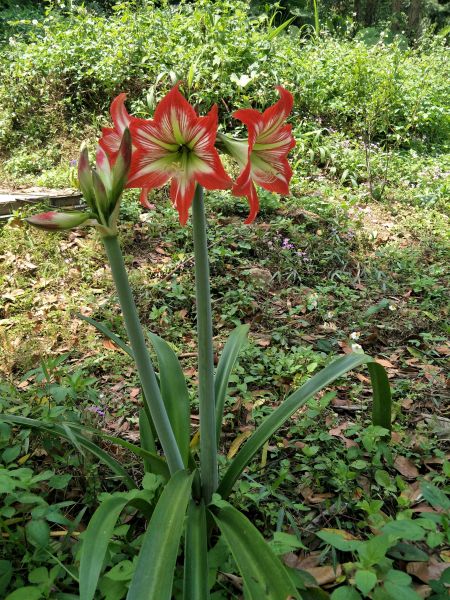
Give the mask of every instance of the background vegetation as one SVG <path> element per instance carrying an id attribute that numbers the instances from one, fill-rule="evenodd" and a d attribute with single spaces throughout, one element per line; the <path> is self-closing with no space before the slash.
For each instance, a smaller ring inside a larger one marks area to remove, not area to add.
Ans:
<path id="1" fill-rule="evenodd" d="M 175 80 L 181 80 L 186 97 L 203 112 L 217 101 L 223 127 L 236 128 L 230 112 L 247 105 L 262 110 L 276 99 L 275 85 L 282 84 L 295 94 L 292 196 L 279 202 L 271 194 L 261 193 L 262 211 L 254 227 L 242 226 L 246 202 L 220 193 L 208 194 L 216 343 L 218 349 L 236 321 L 251 323 L 251 339 L 235 372 L 235 384 L 228 399 L 223 461 L 234 452 L 255 424 L 295 386 L 354 343 L 380 358 L 389 371 L 395 403 L 392 443 L 383 442 L 383 432 L 369 427 L 367 382 L 361 373 L 310 404 L 254 463 L 233 497 L 292 565 L 315 576 L 334 599 L 376 597 L 367 582 L 373 572 L 382 598 L 445 597 L 445 568 L 449 562 L 448 427 L 444 364 L 448 353 L 448 282 L 449 114 L 448 5 L 436 2 L 316 2 L 281 2 L 201 1 L 177 4 L 162 2 L 4 2 L 0 0 L 0 186 L 7 188 L 33 185 L 66 187 L 74 183 L 70 161 L 76 159 L 82 138 L 94 143 L 101 126 L 107 124 L 110 100 L 119 92 L 127 91 L 129 110 L 146 117 Z M 1 363 L 0 406 L 6 411 L 56 422 L 62 415 L 101 425 L 105 431 L 135 440 L 140 391 L 128 357 L 75 316 L 77 312 L 94 317 L 124 335 L 110 276 L 95 236 L 85 230 L 51 237 L 24 229 L 20 212 L 0 231 L 0 311 Z M 76 598 L 77 554 L 84 524 L 110 486 L 110 475 L 91 458 L 51 439 L 0 424 L 0 527 L 4 541 L 0 549 L 0 595 L 13 600 L 37 598 Z M 163 190 L 153 193 L 154 210 L 142 215 L 134 190 L 124 198 L 122 238 L 140 311 L 147 326 L 173 343 L 192 379 L 193 427 L 196 423 L 192 256 L 189 226 L 182 230 Z M 115 532 L 98 598 L 124 598 L 144 524 L 130 513 Z M 211 550 L 210 566 L 223 574 L 214 599 L 241 597 L 234 564 L 220 542 Z M 329 533 L 332 528 L 366 541 L 368 551 L 358 554 Z M 398 528 L 391 547 L 376 547 L 377 534 L 383 526 Z M 129 464 L 133 459 L 124 452 L 117 457 Z"/>

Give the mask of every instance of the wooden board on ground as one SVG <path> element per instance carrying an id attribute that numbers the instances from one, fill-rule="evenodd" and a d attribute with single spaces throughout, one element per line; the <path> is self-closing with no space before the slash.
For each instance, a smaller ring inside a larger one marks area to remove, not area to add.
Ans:
<path id="1" fill-rule="evenodd" d="M 21 189 L 13 191 L 0 188 L 0 218 L 4 218 L 9 216 L 16 210 L 26 205 L 42 203 L 45 203 L 54 208 L 75 208 L 80 206 L 82 198 L 80 192 L 71 188 L 61 189 L 51 189 L 32 187 L 34 188 Z"/>

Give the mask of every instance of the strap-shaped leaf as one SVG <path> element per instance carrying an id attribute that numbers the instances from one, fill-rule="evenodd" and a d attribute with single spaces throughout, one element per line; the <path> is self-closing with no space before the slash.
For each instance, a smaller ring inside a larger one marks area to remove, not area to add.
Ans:
<path id="1" fill-rule="evenodd" d="M 157 453 L 155 442 L 155 436 L 152 429 L 150 422 L 145 410 L 142 408 L 139 413 L 139 424 L 140 442 L 141 448 L 145 450 L 154 454 L 158 454 Z M 151 472 L 153 471 L 151 462 L 148 459 L 144 458 L 144 468 L 146 472 Z"/>
<path id="2" fill-rule="evenodd" d="M 122 511 L 128 504 L 133 503 L 135 499 L 134 494 L 130 493 L 126 494 L 117 494 L 109 498 L 102 502 L 93 515 L 83 536 L 83 542 L 81 548 L 79 582 L 80 600 L 92 600 L 95 594 L 99 578 L 108 546 L 118 519 Z M 144 495 L 146 494 L 135 490 L 136 499 L 139 494 Z"/>
<path id="3" fill-rule="evenodd" d="M 239 511 L 224 501 L 220 501 L 220 508 L 211 512 L 235 560 L 244 581 L 245 597 L 249 600 L 287 600 L 291 598 L 298 598 L 297 591 L 280 559 L 274 554 L 254 525 Z"/>
<path id="4" fill-rule="evenodd" d="M 208 581 L 207 538 L 206 513 L 203 501 L 198 504 L 192 499 L 189 505 L 186 524 L 185 545 L 184 580 L 183 600 L 209 600 Z"/>
<path id="5" fill-rule="evenodd" d="M 286 399 L 282 403 L 274 412 L 267 416 L 238 453 L 226 472 L 218 488 L 218 492 L 224 499 L 228 496 L 234 484 L 246 466 L 269 438 L 302 406 L 312 397 L 325 387 L 349 371 L 362 364 L 374 364 L 375 360 L 364 354 L 353 353 L 338 358 L 310 379 Z M 390 416 L 391 396 L 385 392 L 389 386 L 384 368 L 377 364 L 376 377 L 372 377 L 372 385 L 374 389 L 377 404 L 383 407 L 382 411 L 386 417 L 389 412 L 389 428 L 390 426 Z"/>
<path id="6" fill-rule="evenodd" d="M 187 506 L 190 498 L 193 475 L 183 471 L 178 471 L 171 478 L 164 489 L 156 506 L 143 540 L 143 544 L 138 557 L 136 569 L 127 596 L 127 600 L 171 600 L 173 577 Z"/>
<path id="7" fill-rule="evenodd" d="M 215 376 L 216 421 L 216 436 L 217 444 L 219 445 L 226 394 L 230 375 L 242 346 L 246 343 L 249 327 L 248 325 L 238 325 L 231 333 L 222 351 L 217 368 Z"/>
<path id="8" fill-rule="evenodd" d="M 121 438 L 107 434 L 101 430 L 89 427 L 77 423 L 67 422 L 62 424 L 68 429 L 73 428 L 81 433 L 84 431 L 100 437 L 110 442 L 120 446 L 128 450 L 137 456 L 143 459 L 147 462 L 150 472 L 160 475 L 168 481 L 170 474 L 166 460 L 156 453 L 156 449 L 153 444 L 154 451 L 136 445 Z"/>
<path id="9" fill-rule="evenodd" d="M 159 366 L 160 386 L 161 393 L 172 428 L 185 466 L 189 465 L 188 464 L 190 433 L 190 417 L 189 394 L 184 375 L 177 356 L 168 343 L 158 336 L 149 332 L 148 336 L 156 352 Z"/>
<path id="10" fill-rule="evenodd" d="M 373 424 L 383 427 L 389 430 L 391 429 L 391 409 L 392 399 L 390 387 L 386 372 L 383 366 L 376 362 L 369 362 L 367 366 L 370 374 L 373 391 L 372 418 Z"/>
<path id="11" fill-rule="evenodd" d="M 75 444 L 73 440 L 76 440 L 77 444 L 90 452 L 111 469 L 124 483 L 130 489 L 136 488 L 136 484 L 119 462 L 114 459 L 106 452 L 93 442 L 72 429 L 72 435 L 68 434 L 62 426 L 43 423 L 38 420 L 20 416 L 7 414 L 0 414 L 0 421 L 12 423 L 33 429 L 37 429 L 53 435 L 61 437 Z"/>
<path id="12" fill-rule="evenodd" d="M 131 347 L 126 344 L 123 340 L 114 333 L 106 326 L 99 322 L 91 318 L 81 314 L 77 312 L 76 317 L 87 322 L 93 326 L 104 335 L 112 341 L 132 358 L 134 359 L 134 356 Z"/>

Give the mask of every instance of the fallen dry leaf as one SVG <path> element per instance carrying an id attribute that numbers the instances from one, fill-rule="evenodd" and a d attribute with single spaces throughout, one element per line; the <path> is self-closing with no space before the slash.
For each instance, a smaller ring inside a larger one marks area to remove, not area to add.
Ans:
<path id="1" fill-rule="evenodd" d="M 414 590 L 418 596 L 425 599 L 429 597 L 431 595 L 432 591 L 431 587 L 426 585 L 416 585 L 418 586 L 414 586 Z"/>
<path id="2" fill-rule="evenodd" d="M 299 491 L 303 497 L 306 503 L 314 504 L 318 504 L 322 503 L 326 500 L 334 497 L 334 494 L 330 493 L 319 493 L 315 494 L 311 488 L 307 487 L 303 488 L 297 488 L 297 491 Z"/>
<path id="3" fill-rule="evenodd" d="M 318 585 L 323 585 L 333 583 L 336 581 L 336 578 L 341 576 L 342 572 L 342 568 L 340 564 L 336 565 L 336 571 L 332 565 L 314 567 L 307 569 L 301 568 L 314 577 Z"/>
<path id="4" fill-rule="evenodd" d="M 297 564 L 295 565 L 297 569 L 306 570 L 319 566 L 321 561 L 321 552 L 312 552 L 306 556 L 298 558 Z"/>
<path id="5" fill-rule="evenodd" d="M 227 456 L 228 460 L 229 459 L 233 458 L 239 449 L 240 447 L 252 433 L 252 431 L 250 430 L 246 430 L 241 433 L 235 438 L 230 446 Z"/>
<path id="6" fill-rule="evenodd" d="M 406 457 L 402 456 L 397 456 L 394 462 L 394 466 L 397 471 L 402 475 L 408 479 L 414 479 L 419 476 L 419 472 L 417 468 L 411 460 Z"/>
<path id="7" fill-rule="evenodd" d="M 379 358 L 376 358 L 376 362 L 387 368 L 395 368 L 393 364 L 388 360 Z"/>
<path id="8" fill-rule="evenodd" d="M 435 580 L 439 580 L 442 573 L 444 571 L 448 568 L 448 563 L 442 562 L 437 562 L 432 559 L 428 563 L 420 562 L 411 562 L 407 564 L 407 570 L 408 574 L 413 575 L 420 580 L 425 583 Z"/>
<path id="9" fill-rule="evenodd" d="M 436 352 L 443 355 L 450 355 L 450 346 L 444 345 L 440 346 L 437 346 L 435 349 Z"/>
<path id="10" fill-rule="evenodd" d="M 254 335 L 255 341 L 256 344 L 262 347 L 267 347 L 270 345 L 272 337 L 271 335 L 267 335 L 261 334 L 257 336 Z"/>
<path id="11" fill-rule="evenodd" d="M 413 399 L 410 397 L 406 398 L 401 401 L 401 406 L 406 410 L 410 410 L 412 407 L 413 403 Z"/>
<path id="12" fill-rule="evenodd" d="M 391 436 L 392 440 L 396 443 L 400 443 L 403 439 L 404 437 L 404 433 L 402 432 L 392 432 Z"/>
<path id="13" fill-rule="evenodd" d="M 102 344 L 105 349 L 113 351 L 122 351 L 115 343 L 108 339 L 106 339 L 102 341 Z"/>

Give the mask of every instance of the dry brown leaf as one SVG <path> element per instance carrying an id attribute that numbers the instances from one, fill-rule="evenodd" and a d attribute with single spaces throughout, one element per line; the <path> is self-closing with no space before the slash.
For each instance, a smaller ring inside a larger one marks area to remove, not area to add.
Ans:
<path id="1" fill-rule="evenodd" d="M 437 514 L 443 512 L 443 509 L 434 509 L 427 504 L 426 503 L 422 503 L 410 509 L 412 513 L 428 513 Z"/>
<path id="2" fill-rule="evenodd" d="M 342 572 L 341 564 L 336 565 L 336 570 L 334 570 L 333 566 L 320 566 L 307 569 L 303 569 L 313 576 L 317 582 L 318 585 L 323 585 L 332 583 L 336 581 L 336 578 L 341 576 Z"/>
<path id="3" fill-rule="evenodd" d="M 326 500 L 334 497 L 334 494 L 330 493 L 319 493 L 315 494 L 311 488 L 307 487 L 303 488 L 297 488 L 303 497 L 306 503 L 314 504 L 318 504 L 322 503 Z"/>
<path id="4" fill-rule="evenodd" d="M 444 345 L 442 345 L 435 348 L 435 350 L 440 354 L 446 355 L 450 355 L 450 346 Z"/>
<path id="5" fill-rule="evenodd" d="M 370 378 L 367 377 L 359 373 L 358 373 L 355 375 L 357 379 L 363 383 L 370 383 Z"/>
<path id="6" fill-rule="evenodd" d="M 355 441 L 348 438 L 343 435 L 342 431 L 346 429 L 348 426 L 348 422 L 345 422 L 335 428 L 330 429 L 328 432 L 331 436 L 340 438 L 344 443 L 347 449 L 348 448 L 352 447 L 356 447 L 359 445 Z"/>
<path id="7" fill-rule="evenodd" d="M 395 368 L 395 366 L 388 360 L 384 359 L 376 358 L 376 362 L 387 368 Z"/>
<path id="8" fill-rule="evenodd" d="M 13 301 L 18 297 L 25 293 L 25 290 L 21 289 L 15 289 L 8 292 L 6 293 L 1 296 L 3 299 Z"/>
<path id="9" fill-rule="evenodd" d="M 408 479 L 414 479 L 419 476 L 419 472 L 417 468 L 411 460 L 406 457 L 402 456 L 397 456 L 394 462 L 394 466 L 397 471 L 402 475 Z"/>
<path id="10" fill-rule="evenodd" d="M 136 387 L 137 388 L 132 388 L 130 391 L 130 397 L 132 398 L 136 398 L 140 393 L 140 388 Z"/>
<path id="11" fill-rule="evenodd" d="M 240 447 L 252 433 L 252 431 L 250 430 L 246 430 L 241 433 L 235 438 L 230 446 L 227 456 L 228 460 L 229 459 L 233 458 L 239 449 Z"/>
<path id="12" fill-rule="evenodd" d="M 448 568 L 448 564 L 444 562 L 438 562 L 431 559 L 428 563 L 424 562 L 411 562 L 407 564 L 407 570 L 408 574 L 413 575 L 420 580 L 426 583 L 431 580 L 438 580 L 443 572 Z"/>
<path id="13" fill-rule="evenodd" d="M 109 339 L 106 339 L 102 341 L 102 344 L 105 349 L 113 351 L 121 351 L 121 349 Z"/>
<path id="14" fill-rule="evenodd" d="M 391 436 L 392 440 L 396 443 L 400 443 L 403 439 L 404 437 L 404 433 L 402 432 L 392 432 Z"/>
<path id="15" fill-rule="evenodd" d="M 413 404 L 413 399 L 409 397 L 410 398 L 406 398 L 401 401 L 401 406 L 406 410 L 410 410 Z"/>
<path id="16" fill-rule="evenodd" d="M 271 335 L 267 335 L 261 334 L 257 336 L 252 336 L 256 338 L 255 341 L 256 344 L 262 347 L 267 347 L 270 345 L 271 341 Z"/>
<path id="17" fill-rule="evenodd" d="M 319 566 L 321 561 L 321 552 L 312 552 L 312 553 L 298 559 L 296 566 L 297 569 L 306 570 Z"/>
<path id="18" fill-rule="evenodd" d="M 190 378 L 195 377 L 197 374 L 197 370 L 194 368 L 190 368 L 185 370 L 184 369 L 183 373 L 185 377 Z"/>
<path id="19" fill-rule="evenodd" d="M 418 595 L 420 597 L 425 599 L 429 597 L 431 594 L 432 590 L 430 586 L 426 585 L 416 585 L 418 586 L 414 586 L 414 590 Z"/>

